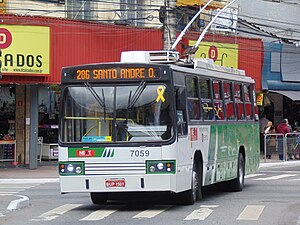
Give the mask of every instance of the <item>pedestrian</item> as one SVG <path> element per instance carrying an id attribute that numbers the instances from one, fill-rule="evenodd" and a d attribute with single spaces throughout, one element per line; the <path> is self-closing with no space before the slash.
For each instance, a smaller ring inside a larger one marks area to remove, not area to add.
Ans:
<path id="1" fill-rule="evenodd" d="M 269 121 L 266 117 L 266 115 L 267 114 L 263 113 L 261 119 L 259 120 L 260 134 L 260 147 L 261 153 L 264 153 L 264 140 L 265 132 L 265 128 L 267 125 Z"/>
<path id="2" fill-rule="evenodd" d="M 288 125 L 288 121 L 289 120 L 285 119 L 277 126 L 276 132 L 279 134 L 283 134 L 284 135 L 291 132 L 291 130 L 289 126 Z M 282 137 L 281 142 L 279 145 L 279 159 L 282 160 L 283 160 L 283 144 L 282 139 L 283 139 Z"/>
<path id="3" fill-rule="evenodd" d="M 271 135 L 276 133 L 275 128 L 273 125 L 273 124 L 270 120 L 267 124 L 267 125 L 264 130 L 264 134 L 266 137 L 266 158 L 271 159 L 272 152 L 275 152 L 276 150 L 276 142 L 275 135 Z"/>

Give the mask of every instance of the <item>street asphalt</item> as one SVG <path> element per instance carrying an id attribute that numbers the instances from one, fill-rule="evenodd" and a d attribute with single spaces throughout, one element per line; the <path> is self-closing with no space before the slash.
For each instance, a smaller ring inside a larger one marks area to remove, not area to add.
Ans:
<path id="1" fill-rule="evenodd" d="M 32 182 L 36 181 L 41 182 L 59 182 L 58 168 L 57 163 L 53 162 L 51 164 L 41 165 L 36 169 L 29 169 L 28 167 L 20 166 L 12 166 L 0 167 L 0 188 L 1 184 L 18 182 L 19 183 L 26 182 Z M 25 207 L 29 205 L 30 200 L 28 196 L 25 196 L 21 194 L 11 194 L 13 195 L 0 194 L 0 217 L 12 210 L 18 210 Z M 267 160 L 267 163 L 263 158 L 260 164 L 260 168 L 273 167 L 282 167 L 282 166 L 286 167 L 298 165 L 300 166 L 300 160 L 283 161 L 275 160 Z"/>

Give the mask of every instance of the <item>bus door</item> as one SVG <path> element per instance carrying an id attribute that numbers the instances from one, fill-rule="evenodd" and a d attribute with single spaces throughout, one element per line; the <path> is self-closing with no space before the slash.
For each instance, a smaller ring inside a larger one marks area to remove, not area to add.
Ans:
<path id="1" fill-rule="evenodd" d="M 177 160 L 178 168 L 181 172 L 182 173 L 177 175 L 181 177 L 179 179 L 183 181 L 178 183 L 178 189 L 181 189 L 185 187 L 183 186 L 179 186 L 182 185 L 187 184 L 189 180 L 189 173 L 185 173 L 182 171 L 189 172 L 188 168 L 183 168 L 185 167 L 189 167 L 189 166 L 191 159 L 191 152 L 189 148 L 190 144 L 189 142 L 187 118 L 186 99 L 186 89 L 182 87 L 178 87 L 175 89 L 176 107 L 176 118 L 177 124 L 176 128 L 177 132 L 177 153 L 178 157 Z"/>

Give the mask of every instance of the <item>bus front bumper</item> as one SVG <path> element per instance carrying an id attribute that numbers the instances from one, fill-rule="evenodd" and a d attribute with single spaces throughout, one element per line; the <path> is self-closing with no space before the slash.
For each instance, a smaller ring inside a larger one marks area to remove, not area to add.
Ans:
<path id="1" fill-rule="evenodd" d="M 165 191 L 176 192 L 176 176 L 173 174 L 155 174 L 147 175 L 121 175 L 115 176 L 117 175 L 109 176 L 111 175 L 102 176 L 104 175 L 92 176 L 60 176 L 60 185 L 62 193 L 79 192 L 142 192 Z"/>

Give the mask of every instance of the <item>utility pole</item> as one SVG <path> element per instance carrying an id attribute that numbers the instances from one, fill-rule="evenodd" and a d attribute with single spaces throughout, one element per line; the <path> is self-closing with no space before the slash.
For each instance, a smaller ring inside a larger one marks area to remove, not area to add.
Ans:
<path id="1" fill-rule="evenodd" d="M 165 15 L 163 28 L 164 42 L 163 44 L 164 50 L 167 50 L 171 48 L 172 44 L 176 39 L 176 15 L 175 11 L 176 7 L 176 0 L 164 0 L 165 8 Z"/>

